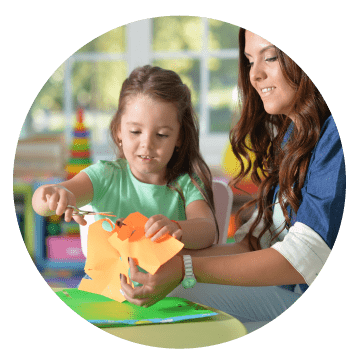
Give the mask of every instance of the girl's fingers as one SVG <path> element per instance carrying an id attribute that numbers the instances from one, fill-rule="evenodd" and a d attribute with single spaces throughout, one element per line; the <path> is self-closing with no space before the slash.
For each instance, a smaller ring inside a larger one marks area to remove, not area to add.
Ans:
<path id="1" fill-rule="evenodd" d="M 51 194 L 46 194 L 45 197 L 47 201 L 49 209 L 56 212 L 54 213 L 59 216 L 60 216 L 64 214 L 64 219 L 66 222 L 70 222 L 73 217 L 73 209 L 69 208 L 68 209 L 68 205 L 72 203 L 69 199 L 69 197 L 62 191 L 57 191 Z M 77 216 L 79 217 L 75 220 L 80 224 L 85 225 L 86 223 L 83 218 L 84 217 Z"/>
<path id="2" fill-rule="evenodd" d="M 47 192 L 43 189 L 41 194 L 41 198 L 44 202 L 48 202 L 48 201 L 50 197 L 50 193 L 45 193 Z"/>
<path id="3" fill-rule="evenodd" d="M 145 234 L 146 237 L 153 237 L 155 238 L 151 240 L 154 240 L 167 233 L 171 234 L 177 227 L 170 221 L 168 221 L 162 220 L 157 222 L 152 225 Z M 163 232 L 160 234 L 158 233 Z"/>
<path id="4" fill-rule="evenodd" d="M 146 237 L 150 237 L 156 233 L 159 228 L 159 225 L 157 223 L 153 223 L 149 224 L 148 223 L 147 221 L 145 228 L 144 227 L 145 235 Z M 146 225 L 148 224 L 148 226 Z"/>
<path id="5" fill-rule="evenodd" d="M 48 200 L 49 209 L 55 211 L 57 215 L 61 215 L 62 214 L 58 214 L 57 209 L 58 208 L 59 194 L 57 193 L 53 193 Z"/>
<path id="6" fill-rule="evenodd" d="M 63 192 L 65 191 L 59 191 L 59 196 L 57 212 L 58 210 L 60 214 L 62 214 L 69 210 L 74 211 L 70 208 L 68 208 L 68 205 L 72 204 L 73 205 L 75 205 L 75 201 L 74 204 L 71 201 L 66 193 Z M 72 212 L 68 212 L 68 214 L 72 214 Z"/>
<path id="7" fill-rule="evenodd" d="M 64 214 L 64 219 L 66 222 L 70 222 L 72 220 L 73 210 L 70 208 L 66 208 Z"/>
<path id="8" fill-rule="evenodd" d="M 177 240 L 181 240 L 182 236 L 183 233 L 181 229 L 179 229 L 173 233 L 172 236 L 173 237 L 177 239 Z"/>
<path id="9" fill-rule="evenodd" d="M 159 229 L 163 226 L 164 226 L 164 221 L 163 221 L 166 217 L 162 215 L 156 215 L 151 217 L 150 217 L 146 223 L 144 229 L 145 232 L 147 237 L 149 237 L 152 235 Z"/>
<path id="10" fill-rule="evenodd" d="M 152 237 L 151 240 L 153 242 L 160 238 L 161 237 L 166 234 L 170 234 L 170 233 L 167 227 L 164 227 Z"/>
<path id="11" fill-rule="evenodd" d="M 79 225 L 83 226 L 87 225 L 87 223 L 85 219 L 84 220 L 84 216 L 77 215 L 73 215 L 73 217 L 72 217 Z"/>

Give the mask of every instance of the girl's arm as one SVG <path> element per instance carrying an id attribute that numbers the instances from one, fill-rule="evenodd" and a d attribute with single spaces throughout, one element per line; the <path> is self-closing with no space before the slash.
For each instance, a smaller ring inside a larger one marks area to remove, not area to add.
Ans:
<path id="1" fill-rule="evenodd" d="M 186 216 L 187 220 L 183 221 L 178 221 L 183 233 L 182 238 L 182 243 L 184 243 L 186 249 L 201 249 L 209 247 L 213 244 L 216 239 L 217 234 L 216 229 L 216 224 L 212 212 L 205 200 L 195 200 L 186 207 Z"/>
<path id="2" fill-rule="evenodd" d="M 89 203 L 93 197 L 93 187 L 89 177 L 86 173 L 81 172 L 69 180 L 56 184 L 44 185 L 38 188 L 34 193 L 32 199 L 33 210 L 40 215 L 45 216 L 56 214 L 60 216 L 65 212 L 65 221 L 69 222 L 72 218 L 73 209 L 67 208 L 68 205 L 80 207 Z M 78 216 L 74 216 L 74 220 L 80 224 L 85 226 L 86 222 L 83 217 Z"/>
<path id="3" fill-rule="evenodd" d="M 195 276 L 198 282 L 206 283 L 241 286 L 270 286 L 290 284 L 301 284 L 306 282 L 303 278 L 281 254 L 272 248 L 262 250 L 231 255 L 211 257 L 196 257 L 192 258 L 193 267 Z M 177 255 L 158 269 L 154 275 L 139 272 L 132 259 L 130 263 L 131 269 L 131 279 L 144 285 L 133 289 L 127 282 L 126 278 L 122 275 L 121 284 L 125 298 L 132 303 L 142 306 L 149 306 L 155 303 L 164 297 L 176 287 L 181 281 L 184 275 L 183 262 L 182 257 Z"/>

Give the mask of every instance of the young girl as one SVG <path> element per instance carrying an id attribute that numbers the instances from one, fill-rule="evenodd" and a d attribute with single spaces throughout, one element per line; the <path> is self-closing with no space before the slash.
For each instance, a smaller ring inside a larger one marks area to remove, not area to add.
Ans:
<path id="1" fill-rule="evenodd" d="M 72 217 L 81 225 L 85 225 L 86 221 L 82 217 L 75 215 L 69 205 L 80 207 L 90 203 L 95 212 L 109 211 L 121 219 L 137 211 L 149 218 L 145 226 L 146 235 L 154 240 L 167 233 L 182 241 L 187 249 L 198 249 L 208 247 L 216 240 L 217 228 L 214 211 L 211 174 L 199 151 L 199 131 L 189 89 L 175 72 L 156 67 L 144 66 L 134 70 L 124 82 L 120 94 L 118 109 L 110 125 L 111 136 L 118 149 L 119 160 L 111 161 L 102 161 L 90 166 L 71 179 L 59 184 L 44 185 L 37 189 L 33 196 L 33 208 L 39 215 L 64 214 L 65 221 L 70 221 Z"/>
<path id="2" fill-rule="evenodd" d="M 260 186 L 254 201 L 246 206 L 257 206 L 251 219 L 237 231 L 235 244 L 217 245 L 201 251 L 184 251 L 193 258 L 193 271 L 197 283 L 194 288 L 186 289 L 179 287 L 170 294 L 219 309 L 236 317 L 251 331 L 277 317 L 298 299 L 319 274 L 335 242 L 341 221 L 345 199 L 345 163 L 340 139 L 334 120 L 321 94 L 305 73 L 286 55 L 266 40 L 244 29 L 239 30 L 239 86 L 242 97 L 242 113 L 239 121 L 231 133 L 231 142 L 233 149 L 241 164 L 240 173 L 234 180 L 235 184 L 251 171 L 253 180 Z M 188 266 L 179 254 L 163 265 L 153 276 L 139 273 L 131 260 L 131 279 L 144 285 L 133 290 L 122 276 L 122 290 L 127 300 L 139 305 L 151 305 L 172 291 L 181 281 Z M 252 164 L 244 164 L 241 155 L 246 157 L 251 143 L 255 158 Z"/>

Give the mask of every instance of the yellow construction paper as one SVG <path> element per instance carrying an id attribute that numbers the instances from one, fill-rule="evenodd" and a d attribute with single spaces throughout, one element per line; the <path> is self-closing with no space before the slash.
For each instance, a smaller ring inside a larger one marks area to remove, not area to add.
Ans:
<path id="1" fill-rule="evenodd" d="M 145 237 L 144 227 L 148 218 L 138 212 L 130 214 L 126 219 L 125 218 L 121 227 L 114 225 L 109 219 L 102 219 L 95 222 L 89 226 L 87 248 L 87 258 L 84 270 L 91 279 L 83 279 L 78 288 L 81 290 L 99 294 L 121 302 L 125 300 L 121 293 L 120 274 L 124 274 L 129 282 L 128 272 L 129 267 L 128 257 L 132 257 L 134 263 L 153 275 L 159 267 L 165 263 L 180 251 L 185 245 L 169 235 L 165 235 L 153 242 L 150 238 Z M 103 221 L 112 224 L 112 231 L 110 232 L 103 229 Z"/>

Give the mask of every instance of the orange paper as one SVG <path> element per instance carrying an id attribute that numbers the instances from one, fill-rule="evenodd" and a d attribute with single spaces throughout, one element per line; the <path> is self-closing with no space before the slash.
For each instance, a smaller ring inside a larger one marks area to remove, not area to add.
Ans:
<path id="1" fill-rule="evenodd" d="M 165 263 L 180 251 L 185 245 L 169 235 L 165 235 L 153 242 L 149 238 L 145 237 L 144 227 L 148 218 L 137 212 L 129 215 L 123 222 L 122 226 L 113 225 L 111 221 L 107 219 L 99 220 L 89 226 L 87 249 L 87 258 L 85 266 L 85 271 L 91 279 L 83 279 L 78 288 L 84 291 L 100 294 L 123 303 L 125 299 L 120 292 L 121 287 L 120 282 L 120 274 L 125 274 L 129 284 L 128 272 L 129 268 L 128 257 L 134 258 L 135 263 L 151 274 L 155 273 L 161 265 Z M 103 229 L 103 222 L 107 222 L 112 225 L 113 231 L 109 232 Z"/>

